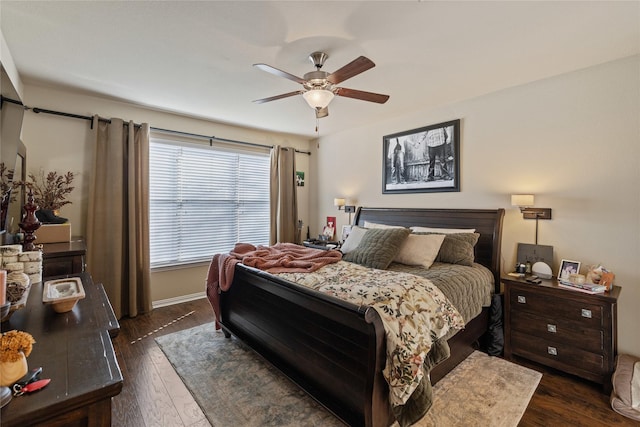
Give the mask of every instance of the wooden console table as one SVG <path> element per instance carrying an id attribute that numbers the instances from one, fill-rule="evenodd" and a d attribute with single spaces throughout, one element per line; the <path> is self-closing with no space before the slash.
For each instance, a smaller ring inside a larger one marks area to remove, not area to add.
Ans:
<path id="1" fill-rule="evenodd" d="M 27 359 L 30 370 L 40 366 L 44 369 L 40 378 L 51 378 L 51 384 L 36 393 L 13 398 L 1 411 L 2 427 L 39 425 L 56 426 L 81 425 L 106 427 L 111 425 L 111 398 L 121 392 L 123 385 L 123 377 L 110 339 L 119 333 L 119 325 L 102 285 L 94 284 L 89 274 L 83 273 L 63 277 L 81 277 L 85 291 L 86 297 L 78 302 L 72 311 L 65 313 L 55 313 L 52 307 L 42 303 L 43 283 L 33 283 L 26 307 L 15 312 L 9 320 L 0 324 L 3 332 L 14 329 L 30 332 L 36 341 L 31 354 Z"/>

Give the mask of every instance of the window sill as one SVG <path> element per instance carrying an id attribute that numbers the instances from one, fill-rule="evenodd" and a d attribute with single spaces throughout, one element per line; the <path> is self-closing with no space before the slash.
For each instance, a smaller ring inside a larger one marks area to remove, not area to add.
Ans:
<path id="1" fill-rule="evenodd" d="M 210 264 L 210 260 L 204 260 L 202 261 L 197 261 L 186 263 L 168 265 L 155 267 L 151 267 L 151 273 L 155 273 L 160 272 L 177 270 L 208 266 Z"/>

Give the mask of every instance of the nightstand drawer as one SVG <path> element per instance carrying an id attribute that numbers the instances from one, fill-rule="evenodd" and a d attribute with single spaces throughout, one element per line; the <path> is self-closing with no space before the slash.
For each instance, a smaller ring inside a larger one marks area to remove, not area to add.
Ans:
<path id="1" fill-rule="evenodd" d="M 510 301 L 511 307 L 515 310 L 539 314 L 547 314 L 556 318 L 563 318 L 569 320 L 581 322 L 584 325 L 595 328 L 603 328 L 603 306 L 596 304 L 586 303 L 567 298 L 563 298 L 558 296 L 550 296 L 538 293 L 533 290 L 514 289 L 510 294 Z"/>
<path id="2" fill-rule="evenodd" d="M 579 374 L 583 372 L 591 372 L 596 375 L 601 374 L 605 370 L 603 354 L 598 354 L 579 349 L 568 343 L 561 343 L 525 334 L 517 331 L 513 331 L 511 337 L 513 348 L 513 353 L 548 365 L 567 372 Z"/>
<path id="3" fill-rule="evenodd" d="M 536 315 L 523 311 L 512 310 L 511 315 L 511 326 L 512 330 L 533 335 L 548 340 L 561 343 L 592 352 L 601 353 L 604 348 L 604 333 L 601 329 L 590 327 L 581 321 L 572 321 L 561 318 L 555 318 L 547 315 L 541 316 Z"/>

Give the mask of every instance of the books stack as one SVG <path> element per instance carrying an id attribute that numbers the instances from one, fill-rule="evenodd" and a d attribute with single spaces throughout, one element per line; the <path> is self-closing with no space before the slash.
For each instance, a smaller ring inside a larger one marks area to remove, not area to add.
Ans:
<path id="1" fill-rule="evenodd" d="M 559 286 L 569 289 L 587 293 L 592 294 L 604 293 L 606 289 L 604 285 L 595 284 L 591 283 L 583 283 L 581 284 L 573 283 L 567 280 L 559 279 L 558 282 Z"/>

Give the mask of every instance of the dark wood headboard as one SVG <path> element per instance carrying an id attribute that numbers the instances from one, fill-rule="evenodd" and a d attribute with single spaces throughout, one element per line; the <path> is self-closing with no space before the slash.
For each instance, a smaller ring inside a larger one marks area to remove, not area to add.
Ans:
<path id="1" fill-rule="evenodd" d="M 475 261 L 490 269 L 494 275 L 496 292 L 499 293 L 500 283 L 501 238 L 504 209 L 434 209 L 412 208 L 377 208 L 359 207 L 353 223 L 363 227 L 365 221 L 393 225 L 398 225 L 408 227 L 414 226 L 448 228 L 474 229 L 481 235 L 475 248 Z"/>

